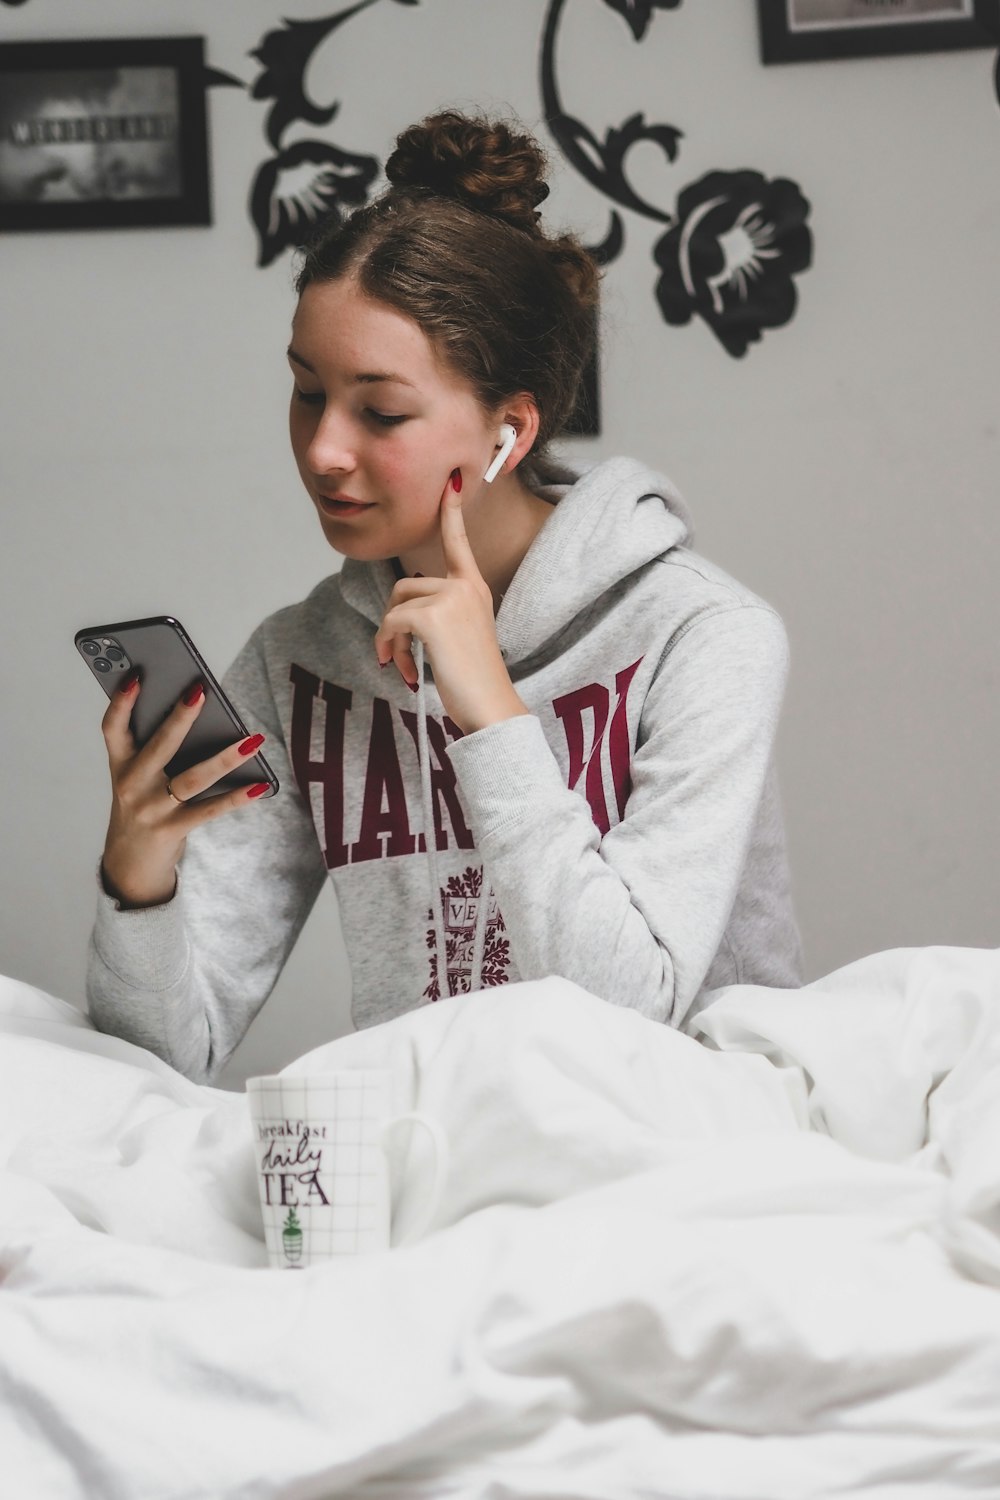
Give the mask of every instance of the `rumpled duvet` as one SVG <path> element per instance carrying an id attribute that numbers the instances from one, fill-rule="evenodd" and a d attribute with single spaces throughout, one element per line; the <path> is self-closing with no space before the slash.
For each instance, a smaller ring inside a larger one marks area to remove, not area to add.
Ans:
<path id="1" fill-rule="evenodd" d="M 442 1122 L 452 1148 L 447 1187 L 432 1229 L 419 1243 L 295 1272 L 267 1270 L 245 1097 L 190 1083 L 145 1051 L 96 1033 L 75 1009 L 13 980 L 0 980 L 0 1494 L 30 1500 L 315 1500 L 344 1494 L 362 1500 L 856 1500 L 1000 1496 L 1000 953 L 940 947 L 878 953 L 795 992 L 738 986 L 715 992 L 679 1033 L 554 978 L 453 998 L 318 1048 L 285 1071 L 390 1066 L 400 1110 L 421 1108 Z M 428 1185 L 420 1132 L 395 1157 L 394 1235 L 404 1239 Z"/>

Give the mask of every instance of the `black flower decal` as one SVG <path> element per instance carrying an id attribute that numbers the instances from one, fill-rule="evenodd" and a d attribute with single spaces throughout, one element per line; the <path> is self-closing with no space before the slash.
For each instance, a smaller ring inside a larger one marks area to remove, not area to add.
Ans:
<path id="1" fill-rule="evenodd" d="M 671 325 L 685 325 L 695 313 L 704 319 L 731 356 L 744 356 L 749 344 L 760 339 L 764 328 L 781 327 L 791 319 L 797 302 L 793 277 L 811 264 L 812 236 L 806 224 L 810 206 L 795 183 L 783 178 L 769 181 L 757 171 L 712 172 L 680 193 L 675 222 L 658 243 L 653 254 L 662 271 L 655 292 L 664 319 Z"/>
<path id="2" fill-rule="evenodd" d="M 287 248 L 301 246 L 319 219 L 333 214 L 339 218 L 341 205 L 353 207 L 363 204 L 379 168 L 378 158 L 350 154 L 325 142 L 308 140 L 298 142 L 262 165 L 257 174 L 251 194 L 251 214 L 259 236 L 258 266 L 267 266 Z"/>
<path id="3" fill-rule="evenodd" d="M 651 21 L 654 10 L 676 9 L 682 0 L 604 0 L 604 2 L 626 19 L 636 40 L 642 40 Z"/>

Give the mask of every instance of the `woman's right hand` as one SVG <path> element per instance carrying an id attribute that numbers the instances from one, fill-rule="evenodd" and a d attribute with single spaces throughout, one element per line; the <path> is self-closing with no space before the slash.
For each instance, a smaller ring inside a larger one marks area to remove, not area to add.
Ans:
<path id="1" fill-rule="evenodd" d="M 106 890 L 125 907 L 146 907 L 171 901 L 176 885 L 176 870 L 188 833 L 202 824 L 247 805 L 268 790 L 267 783 L 238 788 L 193 804 L 190 799 L 214 785 L 219 779 L 260 749 L 264 737 L 255 735 L 178 774 L 168 783 L 165 768 L 177 753 L 205 703 L 204 689 L 198 684 L 183 697 L 141 750 L 137 749 L 129 722 L 141 685 L 134 675 L 112 697 L 101 724 L 108 752 L 113 793 L 111 815 L 102 863 L 102 876 Z"/>

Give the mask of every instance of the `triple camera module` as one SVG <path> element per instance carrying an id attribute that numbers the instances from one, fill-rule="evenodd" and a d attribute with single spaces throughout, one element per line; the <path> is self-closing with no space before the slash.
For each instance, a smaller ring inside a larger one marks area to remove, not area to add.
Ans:
<path id="1" fill-rule="evenodd" d="M 103 637 L 87 637 L 80 641 L 79 648 L 82 654 L 87 658 L 93 670 L 101 674 L 108 674 L 126 671 L 131 664 L 125 652 L 113 638 Z"/>

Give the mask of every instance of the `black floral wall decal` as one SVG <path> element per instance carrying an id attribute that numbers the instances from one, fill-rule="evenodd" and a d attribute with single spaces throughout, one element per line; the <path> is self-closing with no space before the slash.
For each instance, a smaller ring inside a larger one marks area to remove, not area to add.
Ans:
<path id="1" fill-rule="evenodd" d="M 660 274 L 654 295 L 666 323 L 676 326 L 701 316 L 729 354 L 740 358 L 765 330 L 787 324 L 796 309 L 797 294 L 793 277 L 811 265 L 812 237 L 806 222 L 811 208 L 796 184 L 781 178 L 769 182 L 756 171 L 713 172 L 682 191 L 673 213 L 646 200 L 629 182 L 626 157 L 639 141 L 655 144 L 672 165 L 677 159 L 684 133 L 672 124 L 648 124 L 641 112 L 631 116 L 619 127 L 606 130 L 603 140 L 562 106 L 557 77 L 557 31 L 568 0 L 549 0 L 544 26 L 541 61 L 541 87 L 547 125 L 567 160 L 585 179 L 618 206 L 667 226 L 653 251 Z M 682 0 L 603 0 L 608 7 L 625 18 L 637 43 L 645 39 L 655 11 L 677 9 Z M 615 208 L 604 241 L 591 249 L 601 263 L 609 264 L 625 246 L 625 223 Z"/>
<path id="2" fill-rule="evenodd" d="M 566 0 L 550 0 L 543 31 L 541 58 L 541 90 L 546 123 L 566 159 L 587 181 L 612 201 L 667 223 L 670 215 L 645 202 L 628 181 L 624 165 L 626 154 L 641 140 L 653 141 L 671 162 L 676 158 L 682 132 L 672 125 L 647 126 L 642 113 L 631 116 L 619 129 L 609 129 L 602 143 L 587 125 L 563 109 L 557 81 L 556 50 L 558 28 Z M 624 242 L 624 227 L 620 216 L 613 210 L 608 232 L 601 245 L 589 247 L 600 263 L 607 264 L 621 252 Z M 635 12 L 628 18 L 634 35 L 642 37 L 650 16 L 650 0 L 631 5 L 628 0 L 604 0 L 613 10 Z"/>
<path id="3" fill-rule="evenodd" d="M 338 112 L 339 105 L 320 106 L 310 99 L 305 88 L 305 72 L 315 50 L 330 34 L 360 12 L 370 7 L 374 0 L 359 0 L 356 4 L 343 11 L 322 19 L 311 21 L 284 20 L 283 30 L 270 31 L 250 54 L 265 66 L 252 87 L 252 96 L 257 99 L 273 99 L 274 103 L 268 115 L 266 133 L 271 145 L 277 150 L 285 127 L 295 119 L 319 126 L 328 124 Z"/>
<path id="4" fill-rule="evenodd" d="M 680 193 L 675 221 L 655 246 L 654 257 L 661 270 L 655 294 L 664 318 L 671 325 L 684 325 L 696 314 L 704 319 L 730 355 L 741 357 L 751 343 L 760 339 L 764 329 L 784 325 L 792 316 L 797 302 L 793 276 L 811 264 L 811 236 L 805 222 L 810 207 L 795 184 L 783 178 L 768 182 L 758 171 L 712 172 Z"/>
<path id="5" fill-rule="evenodd" d="M 631 27 L 633 35 L 638 42 L 642 40 L 650 23 L 654 10 L 663 9 L 676 9 L 682 0 L 604 0 L 605 4 L 625 17 Z"/>
<path id="6" fill-rule="evenodd" d="M 260 244 L 259 265 L 268 265 L 289 246 L 298 246 L 319 218 L 334 216 L 339 220 L 342 206 L 352 208 L 364 203 L 380 165 L 375 158 L 352 155 L 322 141 L 305 140 L 297 142 L 265 163 L 256 174 L 251 197 L 251 215 L 257 228 Z"/>
<path id="7" fill-rule="evenodd" d="M 233 74 L 206 65 L 203 71 L 203 83 L 206 88 L 220 86 L 236 87 L 245 89 L 247 85 Z"/>
<path id="8" fill-rule="evenodd" d="M 768 330 L 789 322 L 796 307 L 795 277 L 810 266 L 812 250 L 808 202 L 795 184 L 782 177 L 769 181 L 752 169 L 713 172 L 683 189 L 674 208 L 651 202 L 629 177 L 629 155 L 639 143 L 656 148 L 671 166 L 678 158 L 684 131 L 672 123 L 649 122 L 640 110 L 600 134 L 562 105 L 557 66 L 558 29 L 570 0 L 546 0 L 541 37 L 541 91 L 546 123 L 566 161 L 610 203 L 609 225 L 601 241 L 588 247 L 600 264 L 609 266 L 624 249 L 627 211 L 659 224 L 663 232 L 652 250 L 656 267 L 655 301 L 666 323 L 676 327 L 700 317 L 731 356 L 739 357 Z M 312 20 L 287 19 L 265 35 L 250 54 L 262 66 L 249 88 L 253 99 L 270 102 L 264 129 L 272 154 L 257 170 L 250 192 L 250 214 L 257 233 L 259 266 L 268 267 L 287 250 L 300 247 L 321 217 L 340 216 L 369 200 L 381 170 L 380 158 L 346 151 L 329 139 L 328 130 L 341 110 L 338 100 L 314 100 L 306 86 L 307 71 L 319 47 L 337 30 L 381 0 L 356 0 L 342 9 Z M 657 14 L 678 9 L 683 0 L 600 0 L 605 7 L 623 19 L 637 44 L 646 40 Z M 597 362 L 587 372 L 587 401 L 574 416 L 575 431 L 597 431 Z M 288 140 L 289 129 L 303 125 L 320 134 Z M 420 0 L 391 0 L 413 7 Z"/>
<path id="9" fill-rule="evenodd" d="M 258 266 L 267 267 L 287 249 L 300 247 L 314 226 L 321 218 L 364 204 L 381 166 L 377 157 L 351 154 L 323 139 L 299 139 L 283 149 L 282 140 L 287 127 L 299 121 L 318 128 L 330 125 L 340 110 L 339 101 L 319 103 L 310 98 L 305 85 L 306 71 L 316 50 L 333 32 L 378 0 L 358 0 L 353 6 L 313 21 L 284 20 L 282 29 L 268 32 L 251 54 L 264 66 L 251 87 L 254 99 L 273 100 L 264 128 L 275 154 L 258 169 L 250 194 L 250 214 L 258 235 Z M 415 5 L 419 0 L 394 0 L 401 4 Z"/>

